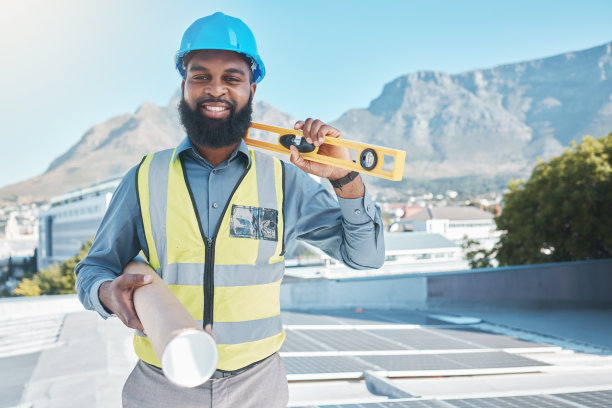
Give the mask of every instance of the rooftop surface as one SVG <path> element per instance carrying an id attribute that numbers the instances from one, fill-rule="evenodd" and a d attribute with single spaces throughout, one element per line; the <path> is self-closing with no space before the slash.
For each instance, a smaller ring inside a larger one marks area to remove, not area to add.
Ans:
<path id="1" fill-rule="evenodd" d="M 412 212 L 411 214 L 402 219 L 402 221 L 421 221 L 433 219 L 465 220 L 488 220 L 494 217 L 492 213 L 470 206 L 467 207 L 451 206 L 449 207 L 426 207 L 419 211 Z"/>
<path id="2" fill-rule="evenodd" d="M 612 405 L 612 309 L 549 309 L 490 308 L 475 305 L 452 309 L 412 310 L 324 310 L 310 311 L 288 310 L 283 312 L 287 339 L 281 351 L 290 384 L 290 407 L 607 407 Z M 75 296 L 62 296 L 60 304 L 50 297 L 15 301 L 0 301 L 0 407 L 120 407 L 122 385 L 137 360 L 131 345 L 131 332 L 116 319 L 103 320 L 95 313 L 81 311 Z"/>
<path id="3" fill-rule="evenodd" d="M 385 233 L 385 248 L 387 253 L 437 249 L 446 248 L 459 248 L 459 245 L 441 235 L 442 234 L 423 232 L 418 232 L 404 233 L 401 232 L 397 233 Z"/>

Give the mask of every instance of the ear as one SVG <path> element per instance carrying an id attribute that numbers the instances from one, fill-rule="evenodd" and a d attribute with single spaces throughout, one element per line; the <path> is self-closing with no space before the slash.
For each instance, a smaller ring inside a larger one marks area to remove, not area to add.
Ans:
<path id="1" fill-rule="evenodd" d="M 257 85 L 255 82 L 253 82 L 250 84 L 251 88 L 251 92 L 252 96 L 254 96 L 256 91 Z"/>
<path id="2" fill-rule="evenodd" d="M 184 94 L 185 78 L 184 79 L 183 77 L 181 84 L 181 89 L 183 96 Z"/>

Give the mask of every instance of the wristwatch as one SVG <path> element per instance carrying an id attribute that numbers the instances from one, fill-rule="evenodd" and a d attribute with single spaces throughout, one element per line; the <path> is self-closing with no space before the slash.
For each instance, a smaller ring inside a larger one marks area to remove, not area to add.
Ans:
<path id="1" fill-rule="evenodd" d="M 343 177 L 339 179 L 335 180 L 330 180 L 331 185 L 335 188 L 342 190 L 342 187 L 355 179 L 359 174 L 359 173 L 355 171 L 351 171 L 350 173 Z"/>

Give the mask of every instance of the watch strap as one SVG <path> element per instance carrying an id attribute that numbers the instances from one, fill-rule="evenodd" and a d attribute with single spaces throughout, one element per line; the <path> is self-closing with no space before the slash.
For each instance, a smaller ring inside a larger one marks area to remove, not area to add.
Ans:
<path id="1" fill-rule="evenodd" d="M 335 188 L 342 190 L 342 187 L 355 179 L 359 174 L 359 173 L 355 171 L 351 171 L 350 173 L 343 177 L 339 179 L 335 180 L 330 180 L 331 185 Z"/>

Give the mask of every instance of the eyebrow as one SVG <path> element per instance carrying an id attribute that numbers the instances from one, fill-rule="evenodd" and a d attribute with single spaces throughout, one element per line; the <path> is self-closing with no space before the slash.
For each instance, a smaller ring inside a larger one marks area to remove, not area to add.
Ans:
<path id="1" fill-rule="evenodd" d="M 226 73 L 232 73 L 239 74 L 245 77 L 247 76 L 244 70 L 243 70 L 236 68 L 229 68 L 224 71 Z M 203 66 L 199 65 L 194 65 L 190 67 L 189 71 L 209 71 L 209 69 Z"/>

